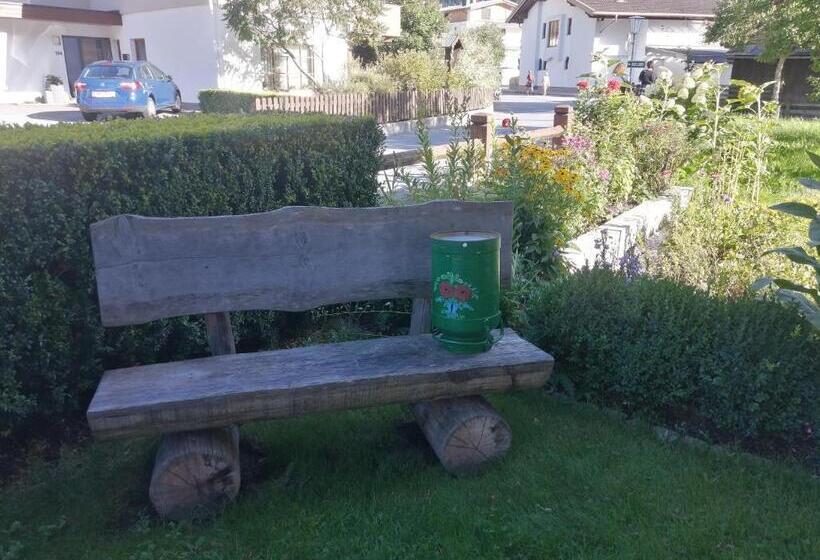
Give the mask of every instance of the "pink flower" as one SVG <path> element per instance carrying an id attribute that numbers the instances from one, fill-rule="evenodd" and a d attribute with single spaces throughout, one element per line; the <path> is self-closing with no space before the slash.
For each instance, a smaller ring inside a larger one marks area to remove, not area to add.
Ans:
<path id="1" fill-rule="evenodd" d="M 502 127 L 505 128 L 509 128 L 511 124 L 511 122 L 510 118 L 504 118 L 502 121 Z"/>
<path id="2" fill-rule="evenodd" d="M 612 93 L 620 91 L 621 85 L 621 81 L 616 78 L 610 78 L 607 82 L 607 90 Z"/>
<path id="3" fill-rule="evenodd" d="M 609 170 L 604 169 L 599 171 L 598 176 L 599 180 L 603 181 L 604 182 L 609 182 L 611 178 L 611 174 Z"/>
<path id="4" fill-rule="evenodd" d="M 577 83 L 577 86 L 580 91 L 584 91 L 588 90 L 589 86 L 589 84 L 587 80 L 582 80 Z"/>
<path id="5" fill-rule="evenodd" d="M 592 141 L 584 137 L 580 136 L 570 136 L 566 138 L 566 142 L 569 147 L 574 150 L 578 152 L 582 152 L 592 147 Z"/>

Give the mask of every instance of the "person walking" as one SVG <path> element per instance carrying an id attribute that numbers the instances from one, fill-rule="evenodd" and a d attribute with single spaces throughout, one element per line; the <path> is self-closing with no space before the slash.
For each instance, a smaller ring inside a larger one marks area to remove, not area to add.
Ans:
<path id="1" fill-rule="evenodd" d="M 656 79 L 654 69 L 654 64 L 651 60 L 646 62 L 646 66 L 641 72 L 639 76 L 639 94 L 643 94 L 646 87 L 654 83 Z"/>
<path id="2" fill-rule="evenodd" d="M 541 81 L 542 91 L 543 97 L 547 95 L 550 85 L 550 79 L 548 71 L 545 69 L 541 71 Z"/>
<path id="3" fill-rule="evenodd" d="M 528 73 L 526 79 L 527 95 L 528 95 L 532 94 L 533 90 L 533 76 L 532 71 L 528 71 Z"/>

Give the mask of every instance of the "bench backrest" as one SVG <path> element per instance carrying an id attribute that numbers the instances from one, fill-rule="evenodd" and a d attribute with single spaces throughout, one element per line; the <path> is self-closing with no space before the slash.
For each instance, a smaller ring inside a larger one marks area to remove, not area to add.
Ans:
<path id="1" fill-rule="evenodd" d="M 437 201 L 414 206 L 361 208 L 287 207 L 270 212 L 250 215 L 178 218 L 155 218 L 127 215 L 113 217 L 91 225 L 91 233 L 102 322 L 106 326 L 131 325 L 174 316 L 246 310 L 301 311 L 328 304 L 405 297 L 430 297 L 430 234 L 439 231 L 477 230 L 501 233 L 501 284 L 509 285 L 511 273 L 512 202 L 477 203 L 453 201 Z"/>

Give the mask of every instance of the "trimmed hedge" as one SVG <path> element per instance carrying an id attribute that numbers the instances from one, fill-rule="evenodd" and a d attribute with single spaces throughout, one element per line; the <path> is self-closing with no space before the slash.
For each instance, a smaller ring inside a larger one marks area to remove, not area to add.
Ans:
<path id="1" fill-rule="evenodd" d="M 221 113 L 225 114 L 234 113 L 252 113 L 255 109 L 255 99 L 261 97 L 275 97 L 283 94 L 271 92 L 256 92 L 258 93 L 220 89 L 206 89 L 199 92 L 198 97 L 201 111 L 205 113 Z"/>
<path id="2" fill-rule="evenodd" d="M 753 446 L 807 443 L 820 426 L 820 369 L 820 337 L 794 310 L 770 301 L 714 299 L 695 289 L 665 280 L 641 278 L 630 281 L 609 271 L 593 269 L 534 289 L 521 318 L 526 336 L 556 357 L 556 381 L 573 387 L 577 397 L 652 418 L 715 441 L 735 441 Z"/>
<path id="3" fill-rule="evenodd" d="M 100 325 L 88 231 L 89 224 L 116 214 L 130 213 L 154 216 L 196 216 L 261 212 L 287 205 L 368 206 L 377 203 L 377 174 L 383 136 L 373 119 L 261 114 L 253 116 L 198 115 L 173 119 L 125 121 L 50 127 L 9 128 L 0 130 L 0 343 L 0 438 L 26 434 L 29 427 L 52 430 L 65 420 L 81 416 L 104 368 L 205 355 L 207 346 L 202 319 L 180 318 L 132 328 L 103 329 Z M 273 346 L 279 333 L 288 331 L 302 317 L 271 312 L 237 313 L 235 326 L 242 351 Z"/>

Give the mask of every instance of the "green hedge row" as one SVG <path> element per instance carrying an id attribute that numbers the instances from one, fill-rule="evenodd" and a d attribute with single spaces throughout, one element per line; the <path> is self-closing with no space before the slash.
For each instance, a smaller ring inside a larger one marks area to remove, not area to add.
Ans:
<path id="1" fill-rule="evenodd" d="M 88 230 L 91 223 L 122 212 L 155 216 L 185 216 L 254 213 L 288 205 L 369 206 L 377 203 L 377 172 L 383 136 L 373 119 L 261 114 L 253 116 L 200 115 L 171 119 L 125 121 L 63 126 L 0 129 L 0 438 L 29 433 L 25 428 L 54 429 L 65 420 L 81 416 L 104 368 L 202 355 L 207 348 L 202 320 L 186 317 L 133 328 L 103 329 L 100 324 Z M 261 312 L 236 315 L 240 350 L 273 345 L 278 334 L 293 326 L 294 316 Z"/>
<path id="2" fill-rule="evenodd" d="M 255 109 L 255 100 L 260 97 L 274 97 L 281 94 L 269 92 L 260 92 L 256 93 L 221 89 L 206 89 L 199 92 L 198 96 L 201 111 L 205 113 L 252 113 Z"/>
<path id="3" fill-rule="evenodd" d="M 720 442 L 735 441 L 753 445 L 807 443 L 820 426 L 820 337 L 794 310 L 772 302 L 746 299 L 731 301 L 711 298 L 695 289 L 664 280 L 641 278 L 630 281 L 607 270 L 587 271 L 540 287 L 533 292 L 521 318 L 526 336 L 556 357 L 556 380 L 573 388 L 577 397 L 638 414 L 647 415 L 670 425 Z"/>

